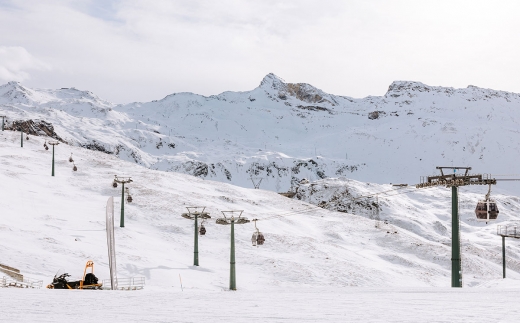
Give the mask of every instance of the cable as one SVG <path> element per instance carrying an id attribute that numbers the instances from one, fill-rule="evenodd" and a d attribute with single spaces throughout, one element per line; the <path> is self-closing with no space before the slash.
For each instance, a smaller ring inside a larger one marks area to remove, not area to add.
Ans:
<path id="1" fill-rule="evenodd" d="M 259 221 L 263 221 L 281 217 L 302 214 L 310 212 L 319 210 L 323 210 L 323 208 L 318 206 L 310 206 L 309 208 L 302 210 L 297 210 L 270 216 L 263 218 L 258 218 L 255 220 Z M 358 197 L 353 199 L 353 201 L 359 199 L 366 197 L 368 197 L 385 193 L 390 192 L 406 189 L 406 191 L 404 192 L 399 193 L 390 195 L 385 195 L 385 197 L 389 197 L 397 195 L 409 193 L 416 190 L 416 188 L 412 186 L 408 186 L 410 187 L 400 187 L 396 189 L 389 190 L 364 196 Z"/>
<path id="2" fill-rule="evenodd" d="M 383 197 L 392 197 L 397 195 L 406 194 L 414 192 L 418 192 L 417 191 L 415 188 L 414 190 L 410 190 L 403 192 L 398 193 L 390 195 L 386 195 Z"/>
<path id="3" fill-rule="evenodd" d="M 256 220 L 261 221 L 262 221 L 271 219 L 281 217 L 287 216 L 300 214 L 307 213 L 312 211 L 323 210 L 323 208 L 316 206 L 312 206 L 307 209 L 303 210 L 297 210 L 289 212 L 276 215 L 269 216 L 265 218 L 260 218 Z"/>
<path id="4" fill-rule="evenodd" d="M 403 189 L 409 189 L 413 188 L 415 191 L 415 187 L 409 186 L 410 187 L 406 186 L 408 187 L 401 187 L 394 189 L 381 192 L 369 194 L 369 195 L 360 196 L 353 199 L 355 200 L 373 196 L 383 194 L 389 192 L 395 191 Z"/>
<path id="5" fill-rule="evenodd" d="M 406 194 L 418 191 L 413 184 L 409 186 L 405 186 L 394 189 L 389 190 L 370 194 L 357 197 L 353 199 L 353 201 L 365 198 L 372 197 L 376 195 L 382 195 L 382 197 L 391 197 L 403 194 Z M 323 208 L 318 206 L 310 206 L 309 208 L 302 210 L 297 210 L 285 213 L 279 214 L 257 219 L 257 221 L 262 221 L 288 216 L 302 214 L 310 212 L 319 210 L 323 210 Z M 520 179 L 496 179 L 502 181 L 516 181 L 520 180 Z M 387 194 L 390 192 L 394 192 L 402 190 L 404 191 L 393 194 Z M 512 175 L 492 175 L 495 176 L 514 176 Z M 426 187 L 429 188 L 434 188 L 439 186 Z M 516 174 L 515 176 L 520 176 L 520 174 Z"/>

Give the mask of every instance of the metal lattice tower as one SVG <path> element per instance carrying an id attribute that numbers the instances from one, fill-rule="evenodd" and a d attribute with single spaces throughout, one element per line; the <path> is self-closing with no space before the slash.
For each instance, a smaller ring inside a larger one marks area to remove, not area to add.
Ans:
<path id="1" fill-rule="evenodd" d="M 259 189 L 261 183 L 263 178 L 255 177 L 250 177 L 251 180 L 255 189 Z"/>

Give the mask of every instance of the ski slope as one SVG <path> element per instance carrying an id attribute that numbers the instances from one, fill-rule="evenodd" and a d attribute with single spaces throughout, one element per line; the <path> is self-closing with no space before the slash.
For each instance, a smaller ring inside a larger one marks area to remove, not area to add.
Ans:
<path id="1" fill-rule="evenodd" d="M 94 260 L 96 275 L 101 279 L 109 278 L 105 226 L 105 204 L 110 195 L 119 201 L 121 190 L 110 186 L 114 175 L 131 176 L 134 181 L 128 186 L 135 202 L 125 205 L 125 228 L 115 228 L 118 277 L 145 276 L 145 290 L 136 292 L 35 290 L 0 289 L 0 299 L 8 322 L 58 322 L 73 319 L 79 322 L 104 319 L 113 322 L 196 322 L 210 318 L 218 322 L 242 322 L 247 319 L 264 318 L 273 321 L 346 321 L 367 318 L 371 321 L 413 321 L 420 317 L 430 316 L 430 321 L 447 322 L 455 315 L 462 322 L 514 321 L 517 316 L 512 302 L 519 286 L 519 249 L 514 241 L 508 241 L 508 280 L 501 279 L 501 239 L 495 235 L 495 224 L 486 225 L 473 221 L 474 200 L 484 193 L 477 191 L 461 191 L 461 220 L 464 290 L 450 290 L 450 191 L 439 188 L 380 198 L 382 225 L 377 229 L 370 210 L 360 205 L 347 213 L 341 207 L 353 201 L 348 196 L 361 196 L 390 189 L 390 185 L 358 182 L 347 178 L 322 180 L 299 186 L 301 200 L 289 199 L 271 191 L 249 189 L 183 174 L 152 170 L 104 153 L 62 144 L 56 146 L 56 177 L 51 177 L 52 150 L 43 150 L 44 137 L 31 137 L 21 149 L 19 132 L 5 131 L 0 134 L 0 181 L 3 185 L 0 254 L 2 263 L 20 269 L 24 275 L 50 283 L 55 273 L 60 270 L 71 273 L 74 278 L 81 277 L 86 260 Z M 214 219 L 224 210 L 244 210 L 244 217 L 259 219 L 258 226 L 267 238 L 262 247 L 252 247 L 250 240 L 255 227 L 251 224 L 236 225 L 237 292 L 229 292 L 229 227 L 215 224 Z M 207 235 L 199 238 L 200 267 L 193 267 L 193 222 L 180 217 L 186 206 L 205 206 L 214 218 L 206 224 Z M 497 195 L 501 210 L 499 224 L 513 224 L 520 205 L 518 197 Z M 68 159 L 71 153 L 79 170 L 74 173 Z M 73 308 L 95 308 L 94 313 L 80 313 Z M 338 191 L 346 189 L 351 192 L 338 201 Z M 493 311 L 482 305 L 482 298 L 495 307 Z M 325 208 L 338 209 L 344 212 L 330 211 Z M 316 207 L 322 200 L 324 208 Z"/>
<path id="2" fill-rule="evenodd" d="M 44 138 L 33 137 L 19 148 L 19 133 L 7 131 L 1 134 L 2 183 L 3 189 L 2 246 L 3 263 L 22 270 L 28 276 L 49 281 L 59 268 L 79 276 L 86 260 L 93 259 L 100 277 L 108 278 L 105 226 L 105 204 L 110 195 L 118 202 L 122 190 L 111 188 L 113 174 L 131 176 L 134 182 L 128 185 L 135 202 L 126 205 L 125 228 L 116 229 L 116 250 L 118 257 L 118 274 L 122 277 L 145 275 L 149 289 L 177 286 L 179 273 L 188 288 L 219 290 L 227 288 L 229 263 L 229 227 L 214 224 L 214 220 L 223 210 L 244 210 L 244 217 L 259 219 L 258 226 L 266 235 L 267 243 L 261 247 L 252 247 L 250 241 L 254 228 L 253 224 L 236 225 L 238 285 L 241 289 L 262 289 L 267 286 L 406 286 L 410 287 L 449 286 L 450 262 L 450 192 L 439 188 L 382 198 L 381 228 L 376 228 L 368 210 L 362 207 L 349 213 L 329 211 L 309 203 L 320 204 L 311 199 L 326 200 L 326 192 L 347 188 L 356 196 L 386 190 L 389 186 L 337 179 L 325 184 L 317 182 L 307 186 L 326 185 L 318 194 L 303 196 L 303 201 L 285 198 L 271 191 L 248 189 L 219 182 L 208 181 L 188 175 L 151 170 L 102 153 L 64 145 L 56 145 L 56 177 L 50 177 L 52 152 L 42 149 Z M 461 192 L 461 220 L 464 278 L 465 286 L 478 286 L 501 277 L 501 240 L 495 234 L 496 226 L 475 222 L 472 215 L 477 193 Z M 213 219 L 207 223 L 207 235 L 200 238 L 200 268 L 192 268 L 193 222 L 182 218 L 186 206 L 206 206 Z M 518 197 L 495 196 L 501 208 L 499 224 L 513 224 L 520 205 Z M 508 248 L 509 278 L 517 278 L 519 249 L 511 242 Z M 72 152 L 78 172 L 73 172 L 68 158 Z"/>

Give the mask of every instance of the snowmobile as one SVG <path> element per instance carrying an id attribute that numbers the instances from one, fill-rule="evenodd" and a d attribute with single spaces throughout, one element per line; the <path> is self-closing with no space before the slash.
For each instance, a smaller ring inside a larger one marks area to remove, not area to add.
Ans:
<path id="1" fill-rule="evenodd" d="M 101 289 L 102 285 L 101 283 L 98 283 L 98 278 L 93 274 L 94 263 L 89 260 L 86 264 L 84 272 L 83 279 L 76 281 L 68 281 L 67 277 L 70 277 L 70 274 L 64 273 L 60 275 L 56 274 L 54 277 L 53 282 L 46 287 L 49 289 Z M 91 272 L 87 273 L 87 268 L 91 268 Z"/>

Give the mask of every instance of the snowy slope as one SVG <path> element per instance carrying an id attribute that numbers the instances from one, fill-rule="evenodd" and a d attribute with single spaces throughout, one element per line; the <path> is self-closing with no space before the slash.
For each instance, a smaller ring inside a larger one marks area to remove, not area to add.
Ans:
<path id="1" fill-rule="evenodd" d="M 176 93 L 157 101 L 119 105 L 104 101 L 88 91 L 80 91 L 73 88 L 56 90 L 29 89 L 18 83 L 11 82 L 0 87 L 0 108 L 11 123 L 21 120 L 42 120 L 52 124 L 58 137 L 70 144 L 104 151 L 153 169 L 179 172 L 247 187 L 253 187 L 250 177 L 262 178 L 261 188 L 277 191 L 287 191 L 296 181 L 306 177 L 312 180 L 341 176 L 378 183 L 417 183 L 420 176 L 430 175 L 437 165 L 472 166 L 476 173 L 516 174 L 520 140 L 517 127 L 520 116 L 520 95 L 470 86 L 462 89 L 429 86 L 418 82 L 396 81 L 391 84 L 386 94 L 357 99 L 329 94 L 305 83 L 287 83 L 273 74 L 268 74 L 256 89 L 244 92 L 229 92 L 207 97 L 190 93 Z"/>
<path id="2" fill-rule="evenodd" d="M 221 290 L 227 288 L 229 273 L 229 227 L 215 224 L 214 220 L 222 210 L 243 210 L 246 217 L 259 219 L 258 226 L 266 235 L 266 244 L 258 248 L 251 246 L 250 239 L 254 229 L 252 224 L 237 226 L 237 285 L 240 290 L 265 290 L 273 288 L 370 286 L 374 287 L 395 286 L 450 286 L 449 193 L 442 189 L 419 190 L 415 193 L 381 197 L 383 223 L 376 229 L 366 209 L 360 207 L 348 213 L 331 211 L 294 199 L 288 199 L 271 191 L 249 189 L 177 173 L 152 170 L 104 153 L 66 145 L 56 146 L 56 177 L 50 177 L 51 152 L 42 148 L 45 137 L 33 137 L 20 148 L 18 133 L 6 131 L 0 134 L 0 181 L 2 185 L 2 202 L 0 262 L 19 269 L 28 276 L 49 282 L 59 268 L 79 277 L 86 260 L 91 259 L 96 263 L 96 274 L 102 278 L 108 278 L 105 226 L 105 205 L 109 196 L 120 197 L 121 190 L 110 187 L 114 174 L 132 176 L 134 183 L 129 185 L 134 202 L 125 206 L 126 213 L 125 228 L 116 228 L 116 247 L 119 277 L 146 276 L 148 289 L 179 288 L 179 273 L 186 288 L 201 290 Z M 495 225 L 483 225 L 472 220 L 472 210 L 477 194 L 467 191 L 461 193 L 462 242 L 464 286 L 496 286 L 501 280 L 501 243 L 495 232 Z M 300 186 L 301 199 L 333 209 L 349 203 L 348 194 L 340 194 L 339 200 L 330 198 L 341 189 L 359 195 L 386 190 L 390 186 L 338 179 L 321 181 Z M 207 223 L 207 235 L 200 238 L 200 267 L 192 267 L 193 223 L 180 216 L 186 206 L 205 206 L 214 218 Z M 513 223 L 520 204 L 519 198 L 497 195 L 501 210 L 499 224 Z M 515 280 L 520 278 L 520 250 L 515 243 L 508 243 L 508 277 Z M 75 173 L 67 160 L 72 152 L 78 169 Z M 313 194 L 308 193 L 312 186 L 324 186 Z"/>

